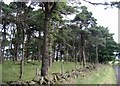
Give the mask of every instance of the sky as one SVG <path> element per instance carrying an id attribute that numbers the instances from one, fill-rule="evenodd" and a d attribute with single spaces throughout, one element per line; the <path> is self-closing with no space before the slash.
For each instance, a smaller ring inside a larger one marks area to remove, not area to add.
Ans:
<path id="1" fill-rule="evenodd" d="M 109 27 L 108 28 L 110 32 L 110 33 L 114 33 L 114 37 L 113 35 L 114 40 L 118 43 L 118 9 L 116 8 L 115 7 L 106 9 L 107 10 L 103 9 L 107 6 L 100 6 L 102 5 L 98 6 L 95 6 L 86 2 L 85 2 L 81 0 L 80 0 L 82 4 L 80 5 L 84 5 L 88 7 L 88 11 L 91 11 L 93 13 L 93 17 L 97 19 L 97 24 L 105 27 Z M 116 1 L 120 1 L 118 0 L 87 0 L 93 2 L 98 2 L 96 3 L 101 2 L 105 3 L 103 2 L 107 1 L 106 2 Z M 11 3 L 9 2 L 14 0 L 12 0 L 5 0 L 5 3 L 7 4 Z M 74 18 L 72 16 L 75 16 L 73 15 L 72 15 L 70 16 L 68 17 L 71 18 L 69 17 Z"/>
<path id="2" fill-rule="evenodd" d="M 110 32 L 110 33 L 114 33 L 116 35 L 113 36 L 114 40 L 118 43 L 118 9 L 114 7 L 113 8 L 109 7 L 109 8 L 105 10 L 105 8 L 104 10 L 105 6 L 95 6 L 90 4 L 86 2 L 82 2 L 82 5 L 84 5 L 88 7 L 88 10 L 92 12 L 93 14 L 93 18 L 94 16 L 97 20 L 98 25 L 101 25 L 105 27 L 109 27 L 108 28 Z M 100 1 L 96 0 L 89 0 L 89 1 L 93 2 L 97 1 L 95 2 L 106 2 L 104 1 L 108 2 L 111 1 L 109 2 L 114 1 L 119 1 L 117 0 L 98 0 Z"/>

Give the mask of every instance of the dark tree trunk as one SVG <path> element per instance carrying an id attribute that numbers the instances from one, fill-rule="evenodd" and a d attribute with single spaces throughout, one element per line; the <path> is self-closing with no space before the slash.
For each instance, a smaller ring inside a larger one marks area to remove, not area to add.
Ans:
<path id="1" fill-rule="evenodd" d="M 43 45 L 44 43 L 43 48 L 43 52 L 42 63 L 41 72 L 41 76 L 43 76 L 43 77 L 47 75 L 48 73 L 49 62 L 48 51 L 48 29 L 49 17 L 48 8 L 48 4 L 46 4 L 45 7 L 45 13 L 44 26 L 44 36 Z"/>
<path id="2" fill-rule="evenodd" d="M 82 47 L 81 45 L 82 50 L 81 55 L 82 53 L 82 58 L 81 58 L 83 62 L 83 67 L 87 66 L 86 65 L 86 61 L 85 52 L 85 41 L 82 33 L 81 35 L 81 41 Z"/>
<path id="3" fill-rule="evenodd" d="M 3 24 L 3 28 L 4 30 L 3 35 L 2 33 L 3 39 L 1 45 L 2 55 L 1 53 L 2 59 L 0 60 L 4 61 L 4 56 L 5 46 L 6 34 L 6 24 Z"/>
<path id="4" fill-rule="evenodd" d="M 14 61 L 17 61 L 18 55 L 18 51 L 19 41 L 20 37 L 19 39 L 20 35 L 20 32 L 21 24 L 16 25 L 18 26 L 17 29 L 17 34 L 15 34 L 14 49 Z"/>
<path id="5" fill-rule="evenodd" d="M 50 19 L 51 14 L 56 5 L 56 3 L 54 2 L 48 3 L 50 2 L 45 2 L 44 5 L 45 9 L 44 13 L 45 11 L 44 25 L 44 35 L 43 39 L 44 37 L 43 44 L 44 44 L 43 47 L 43 52 L 42 63 L 41 72 L 41 76 L 45 77 L 48 73 L 49 63 L 48 50 L 48 35 L 49 37 L 48 30 L 49 32 L 48 27 L 48 26 Z"/>
<path id="6" fill-rule="evenodd" d="M 3 56 L 2 53 L 2 41 L 0 39 L 0 63 L 2 63 Z M 0 10 L 2 9 L 2 5 L 1 7 L 2 3 L 0 3 Z M 0 18 L 0 24 L 2 24 L 2 18 Z M 2 33 L 0 33 L 0 38 L 2 35 Z"/>
<path id="7" fill-rule="evenodd" d="M 57 48 L 56 57 L 56 61 L 58 61 L 58 52 L 59 52 Z"/>
<path id="8" fill-rule="evenodd" d="M 12 31 L 13 30 L 15 29 L 11 29 L 11 31 L 12 35 L 10 37 L 10 59 L 11 61 L 13 57 L 12 50 L 13 50 L 12 46 L 13 42 L 12 38 L 14 34 Z"/>
<path id="9" fill-rule="evenodd" d="M 53 66 L 52 65 L 53 54 L 52 49 L 52 42 L 53 41 L 49 40 L 49 67 Z M 51 39 L 51 38 L 50 37 L 50 39 Z"/>
<path id="10" fill-rule="evenodd" d="M 18 48 L 18 44 L 19 43 L 15 42 L 14 47 L 14 61 L 18 61 L 17 60 Z"/>
<path id="11" fill-rule="evenodd" d="M 83 56 L 83 67 L 87 66 L 86 65 L 86 59 L 85 52 L 85 48 L 83 46 L 83 54 L 82 52 Z"/>
<path id="12" fill-rule="evenodd" d="M 80 39 L 79 46 L 79 53 L 78 62 L 80 62 L 80 64 L 81 64 L 83 56 L 82 49 L 82 45 L 83 47 L 82 42 L 83 42 L 82 39 L 82 35 L 80 35 Z"/>
<path id="13" fill-rule="evenodd" d="M 21 79 L 23 75 L 23 59 L 21 59 L 20 64 L 20 72 L 19 79 Z"/>
<path id="14" fill-rule="evenodd" d="M 26 57 L 25 59 L 25 53 L 24 55 L 25 51 L 25 32 L 23 27 L 21 27 L 22 29 L 22 61 L 25 66 L 25 61 Z"/>
<path id="15" fill-rule="evenodd" d="M 39 30 L 39 34 L 38 45 L 38 60 L 40 63 L 41 57 L 41 32 Z"/>
<path id="16" fill-rule="evenodd" d="M 98 58 L 98 49 L 97 44 L 95 48 L 96 48 L 96 63 L 99 63 Z"/>
<path id="17" fill-rule="evenodd" d="M 64 61 L 67 62 L 68 62 L 68 49 L 66 44 L 63 45 L 65 46 L 64 53 Z"/>
<path id="18" fill-rule="evenodd" d="M 2 55 L 2 52 L 1 41 L 0 42 L 0 63 L 2 63 L 2 57 L 3 59 Z M 1 37 L 1 32 L 0 35 Z"/>
<path id="19" fill-rule="evenodd" d="M 76 40 L 75 38 L 74 45 L 74 49 L 75 47 L 74 52 L 75 61 L 77 64 L 77 49 L 76 44 Z"/>
<path id="20" fill-rule="evenodd" d="M 59 59 L 59 53 L 60 47 L 60 43 L 58 43 L 56 56 L 56 61 L 60 60 Z"/>
<path id="21" fill-rule="evenodd" d="M 3 60 L 2 49 L 2 44 L 0 40 L 0 62 L 1 64 Z M 1 37 L 1 33 L 0 35 Z"/>
<path id="22" fill-rule="evenodd" d="M 85 41 L 83 35 L 85 34 L 81 33 L 81 37 L 80 38 L 81 42 L 80 51 L 80 59 L 83 63 L 84 68 L 86 66 L 86 62 L 85 51 Z"/>
<path id="23" fill-rule="evenodd" d="M 27 38 L 25 46 L 25 56 L 26 60 L 28 60 L 29 54 L 29 48 L 30 36 L 30 32 L 31 34 L 30 30 L 28 30 L 26 31 L 27 35 Z"/>

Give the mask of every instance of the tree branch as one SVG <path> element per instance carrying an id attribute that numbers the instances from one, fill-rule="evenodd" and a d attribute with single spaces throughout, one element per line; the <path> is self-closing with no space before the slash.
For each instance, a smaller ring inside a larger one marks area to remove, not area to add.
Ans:
<path id="1" fill-rule="evenodd" d="M 82 0 L 84 1 L 91 4 L 96 5 L 110 5 L 110 4 L 106 2 L 104 3 L 94 3 L 86 0 Z"/>
<path id="2" fill-rule="evenodd" d="M 55 2 L 53 2 L 53 5 L 50 10 L 50 15 L 52 12 L 55 8 L 57 3 Z"/>
<path id="3" fill-rule="evenodd" d="M 103 5 L 110 6 L 114 6 L 118 8 L 120 8 L 120 1 L 116 1 L 108 3 L 109 2 L 99 3 L 94 3 L 90 1 L 87 0 L 83 0 L 83 1 L 93 5 Z"/>

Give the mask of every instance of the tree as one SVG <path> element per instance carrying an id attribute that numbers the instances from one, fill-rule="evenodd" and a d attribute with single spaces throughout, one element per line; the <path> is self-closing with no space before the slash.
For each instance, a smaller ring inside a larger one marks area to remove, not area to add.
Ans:
<path id="1" fill-rule="evenodd" d="M 99 44 L 100 45 L 105 46 L 105 39 L 100 36 L 104 35 L 101 33 L 101 28 L 104 28 L 99 26 L 95 26 L 88 29 L 88 30 L 91 34 L 89 35 L 91 35 L 89 39 L 89 41 L 92 45 L 94 49 L 95 46 L 95 55 L 96 53 L 95 63 L 99 63 L 98 56 L 99 58 L 98 49 Z"/>
<path id="2" fill-rule="evenodd" d="M 94 26 L 96 23 L 96 18 L 95 20 L 92 16 L 92 13 L 87 11 L 87 7 L 83 6 L 81 6 L 81 10 L 83 10 L 78 14 L 77 14 L 75 18 L 72 22 L 76 22 L 76 23 L 81 31 L 80 32 L 79 39 L 80 37 L 80 49 L 79 47 L 80 51 L 80 57 L 78 58 L 82 59 L 83 63 L 83 66 L 87 65 L 86 64 L 85 50 L 85 34 L 86 34 L 84 30 L 85 29 L 90 25 L 90 26 Z"/>
<path id="3" fill-rule="evenodd" d="M 54 10 L 57 3 L 55 2 L 50 2 L 52 3 L 46 2 L 42 4 L 44 4 L 45 12 L 44 10 L 45 15 L 44 20 L 44 37 L 43 44 L 44 44 L 43 48 L 43 52 L 42 63 L 41 72 L 41 76 L 45 77 L 47 75 L 48 71 L 49 63 L 48 50 L 48 29 L 49 31 L 48 27 L 51 15 L 53 11 Z"/>

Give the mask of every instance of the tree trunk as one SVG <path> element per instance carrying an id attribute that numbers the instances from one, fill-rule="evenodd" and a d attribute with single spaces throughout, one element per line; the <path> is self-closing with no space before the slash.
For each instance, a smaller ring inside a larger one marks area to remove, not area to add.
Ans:
<path id="1" fill-rule="evenodd" d="M 2 49 L 2 40 L 0 40 L 0 62 L 1 64 L 3 60 Z M 2 33 L 0 33 L 0 38 L 2 35 Z"/>
<path id="2" fill-rule="evenodd" d="M 58 52 L 59 52 L 57 48 L 56 57 L 56 61 L 58 61 Z"/>
<path id="3" fill-rule="evenodd" d="M 3 35 L 3 39 L 1 45 L 2 50 L 2 54 L 0 55 L 2 55 L 2 59 L 0 60 L 4 61 L 4 56 L 5 46 L 6 34 L 6 24 L 3 24 L 3 28 L 4 30 Z"/>
<path id="4" fill-rule="evenodd" d="M 56 55 L 56 61 L 60 60 L 59 59 L 59 53 L 60 47 L 60 43 L 58 43 Z"/>
<path id="5" fill-rule="evenodd" d="M 82 49 L 83 45 L 82 34 L 80 36 L 79 49 L 79 53 L 78 62 L 81 64 L 83 57 L 83 53 Z"/>
<path id="6" fill-rule="evenodd" d="M 98 58 L 98 49 L 97 44 L 95 48 L 96 48 L 96 62 L 94 63 L 99 63 Z"/>
<path id="7" fill-rule="evenodd" d="M 48 50 L 48 35 L 49 37 L 48 30 L 48 26 L 50 19 L 50 17 L 54 8 L 55 8 L 56 4 L 55 2 L 51 3 L 47 2 L 44 3 L 45 10 L 44 13 L 45 11 L 44 25 L 44 35 L 43 39 L 44 37 L 43 44 L 44 44 L 43 47 L 43 52 L 42 63 L 41 72 L 41 76 L 44 77 L 48 74 L 49 63 Z"/>
<path id="8" fill-rule="evenodd" d="M 15 38 L 14 47 L 14 61 L 17 61 L 18 55 L 18 50 L 19 42 L 20 32 L 21 24 L 18 24 L 17 30 L 17 34 L 15 34 Z"/>
<path id="9" fill-rule="evenodd" d="M 75 48 L 75 62 L 77 63 L 78 62 L 77 59 L 77 50 Z"/>
<path id="10" fill-rule="evenodd" d="M 53 47 L 54 45 L 53 50 L 53 55 L 52 62 L 54 62 L 56 53 L 55 54 L 56 50 L 56 44 L 54 42 L 54 44 Z"/>
<path id="11" fill-rule="evenodd" d="M 83 62 L 83 67 L 87 66 L 86 65 L 86 61 L 85 52 L 85 42 L 82 32 L 81 34 L 81 58 Z"/>
<path id="12" fill-rule="evenodd" d="M 87 66 L 86 65 L 86 59 L 85 52 L 85 48 L 83 46 L 83 67 Z"/>
<path id="13" fill-rule="evenodd" d="M 20 64 L 20 74 L 19 79 L 21 79 L 23 75 L 23 59 L 21 59 Z"/>
<path id="14" fill-rule="evenodd" d="M 50 53 L 49 62 L 49 67 L 52 67 L 52 59 L 53 59 Z"/>
<path id="15" fill-rule="evenodd" d="M 39 30 L 39 34 L 38 45 L 38 62 L 40 62 L 41 58 L 41 32 Z"/>
<path id="16" fill-rule="evenodd" d="M 50 39 L 49 44 L 49 67 L 53 66 L 52 65 L 53 54 L 52 49 L 52 44 Z"/>
<path id="17" fill-rule="evenodd" d="M 1 41 L 0 39 L 0 63 L 2 63 L 2 61 L 3 57 L 1 56 L 3 56 L 2 53 Z M 0 35 L 1 37 L 1 32 Z"/>
<path id="18" fill-rule="evenodd" d="M 42 63 L 41 72 L 41 76 L 45 77 L 48 73 L 49 63 L 48 50 L 48 28 L 49 18 L 48 9 L 48 5 L 46 5 L 45 9 L 45 13 L 44 26 L 44 36 L 43 45 L 44 43 L 43 48 L 43 52 Z"/>
<path id="19" fill-rule="evenodd" d="M 11 61 L 13 57 L 12 52 L 13 48 L 12 50 L 13 39 L 12 41 L 13 34 L 12 30 L 13 30 L 11 27 L 11 33 L 12 35 L 10 37 L 10 59 Z"/>
<path id="20" fill-rule="evenodd" d="M 17 55 L 18 53 L 17 53 L 18 52 L 18 43 L 17 42 L 15 42 L 15 44 L 14 44 L 14 61 L 17 61 Z M 16 38 L 17 39 L 17 38 Z M 17 40 L 16 41 L 17 41 Z"/>
<path id="21" fill-rule="evenodd" d="M 26 60 L 28 60 L 29 54 L 29 47 L 30 37 L 30 33 L 31 33 L 29 29 L 26 31 L 27 35 L 25 46 L 25 56 Z"/>
<path id="22" fill-rule="evenodd" d="M 0 65 L 2 62 L 2 57 L 3 59 L 2 50 L 2 41 L 0 39 Z M 0 10 L 2 10 L 2 3 L 0 3 Z M 2 24 L 2 18 L 0 18 L 0 24 Z M 0 29 L 1 33 L 0 31 L 0 38 L 2 35 L 1 31 L 2 32 Z"/>
<path id="23" fill-rule="evenodd" d="M 22 29 L 22 36 L 23 34 L 22 39 L 22 59 L 24 66 L 25 64 L 25 59 L 26 61 L 25 54 L 25 32 L 23 27 L 21 27 Z"/>

